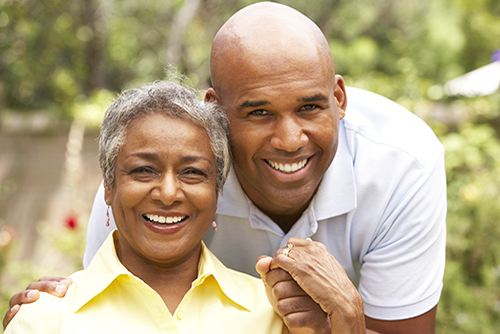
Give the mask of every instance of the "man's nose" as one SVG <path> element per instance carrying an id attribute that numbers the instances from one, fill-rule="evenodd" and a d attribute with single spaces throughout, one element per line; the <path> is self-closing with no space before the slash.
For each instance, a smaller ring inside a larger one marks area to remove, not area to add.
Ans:
<path id="1" fill-rule="evenodd" d="M 275 149 L 282 150 L 288 152 L 295 152 L 307 144 L 309 139 L 307 135 L 304 131 L 304 129 L 300 122 L 300 120 L 293 116 L 287 116 L 275 121 L 277 122 L 275 127 L 273 135 L 271 139 L 271 144 Z"/>

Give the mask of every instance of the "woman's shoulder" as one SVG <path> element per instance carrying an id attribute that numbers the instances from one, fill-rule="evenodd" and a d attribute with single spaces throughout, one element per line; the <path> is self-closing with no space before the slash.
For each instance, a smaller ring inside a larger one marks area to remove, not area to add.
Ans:
<path id="1" fill-rule="evenodd" d="M 21 333 L 25 334 L 38 333 L 59 333 L 64 306 L 66 297 L 62 298 L 54 296 L 44 292 L 40 292 L 40 298 L 34 303 L 21 305 L 20 311 L 18 313 L 13 319 L 6 329 L 5 334 L 14 334 Z"/>

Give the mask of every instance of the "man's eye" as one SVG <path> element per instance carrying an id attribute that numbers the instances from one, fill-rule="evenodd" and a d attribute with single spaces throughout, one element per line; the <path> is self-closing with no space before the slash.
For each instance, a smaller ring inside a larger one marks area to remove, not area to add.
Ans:
<path id="1" fill-rule="evenodd" d="M 306 105 L 302 106 L 301 110 L 307 111 L 311 111 L 316 109 L 317 108 L 319 107 L 317 105 L 309 104 L 310 105 Z"/>
<path id="2" fill-rule="evenodd" d="M 268 111 L 264 110 L 255 110 L 251 112 L 250 111 L 250 115 L 255 116 L 262 116 L 270 114 Z"/>

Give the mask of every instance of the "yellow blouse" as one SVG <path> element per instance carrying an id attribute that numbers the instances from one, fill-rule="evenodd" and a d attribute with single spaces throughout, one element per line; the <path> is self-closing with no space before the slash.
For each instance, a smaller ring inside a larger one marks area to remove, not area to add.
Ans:
<path id="1" fill-rule="evenodd" d="M 115 231 L 107 239 L 87 269 L 71 275 L 73 282 L 64 298 L 55 297 L 46 293 L 41 293 L 40 299 L 35 303 L 23 305 L 18 313 L 7 327 L 5 334 L 20 333 L 94 333 L 258 333 L 287 333 L 286 327 L 269 304 L 261 280 L 227 268 L 203 245 L 198 270 L 198 276 L 172 316 L 160 296 L 140 279 L 128 271 L 118 259 L 114 245 Z"/>

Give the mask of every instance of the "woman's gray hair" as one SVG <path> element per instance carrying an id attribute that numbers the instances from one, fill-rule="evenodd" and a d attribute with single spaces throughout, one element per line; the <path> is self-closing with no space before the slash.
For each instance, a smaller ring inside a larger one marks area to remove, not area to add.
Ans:
<path id="1" fill-rule="evenodd" d="M 107 110 L 104 117 L 99 138 L 99 161 L 106 187 L 112 187 L 114 183 L 114 175 L 116 159 L 124 141 L 127 127 L 132 121 L 149 114 L 158 113 L 175 118 L 187 119 L 201 126 L 210 138 L 212 148 L 215 158 L 217 175 L 216 180 L 216 188 L 217 194 L 221 191 L 229 170 L 231 160 L 229 146 L 228 122 L 224 109 L 218 104 L 200 102 L 197 98 L 195 90 L 170 81 L 159 81 L 147 84 L 139 88 L 124 91 L 112 104 Z"/>

